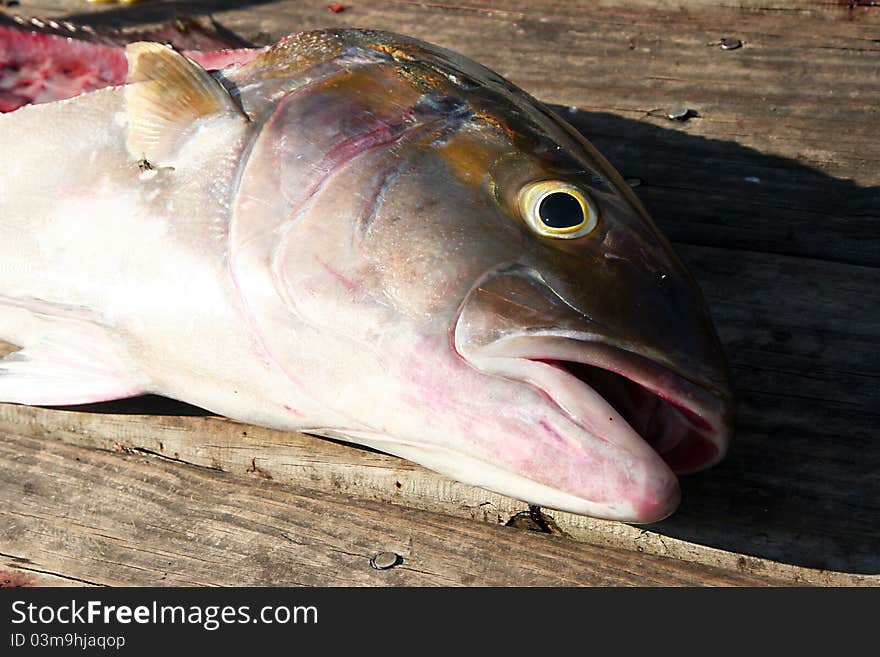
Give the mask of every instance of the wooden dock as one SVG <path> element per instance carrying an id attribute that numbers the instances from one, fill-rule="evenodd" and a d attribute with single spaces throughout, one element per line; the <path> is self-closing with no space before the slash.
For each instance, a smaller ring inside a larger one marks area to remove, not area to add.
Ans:
<path id="1" fill-rule="evenodd" d="M 50 585 L 879 585 L 880 581 L 880 35 L 880 7 L 864 2 L 741 0 L 723 5 L 703 0 L 584 1 L 346 2 L 345 12 L 331 13 L 324 2 L 157 2 L 123 8 L 74 0 L 22 0 L 15 13 L 95 23 L 141 24 L 169 18 L 175 10 L 211 16 L 247 39 L 268 42 L 290 31 L 332 26 L 370 27 L 402 32 L 461 52 L 494 69 L 560 111 L 598 147 L 626 177 L 640 181 L 636 190 L 699 281 L 730 359 L 739 405 L 738 431 L 728 459 L 708 472 L 684 478 L 682 509 L 662 523 L 639 527 L 549 511 L 535 523 L 520 502 L 460 484 L 397 458 L 310 436 L 277 432 L 206 415 L 176 402 L 152 398 L 67 410 L 0 405 L 0 583 Z M 403 563 L 386 571 L 370 568 L 371 555 L 396 551 Z M 692 110 L 688 121 L 670 121 L 665 112 L 678 106 Z M 726 51 L 718 45 L 723 37 L 740 40 L 743 47 Z"/>

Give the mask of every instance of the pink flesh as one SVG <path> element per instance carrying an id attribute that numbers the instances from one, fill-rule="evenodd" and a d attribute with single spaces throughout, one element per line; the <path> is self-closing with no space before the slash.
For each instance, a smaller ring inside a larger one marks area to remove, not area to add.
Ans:
<path id="1" fill-rule="evenodd" d="M 26 31 L 0 24 L 0 112 L 9 112 L 25 105 L 61 100 L 101 88 L 126 83 L 127 63 L 124 48 L 88 42 L 54 35 Z M 208 70 L 218 70 L 233 64 L 244 64 L 258 55 L 264 49 L 232 49 L 210 52 L 184 51 L 184 53 Z"/>
<path id="2" fill-rule="evenodd" d="M 706 463 L 714 462 L 719 455 L 719 448 L 705 436 L 714 430 L 708 422 L 671 396 L 665 395 L 661 389 L 652 390 L 614 371 L 577 363 L 565 363 L 563 366 L 580 379 L 598 391 L 652 447 L 676 473 L 687 473 L 702 469 Z"/>
<path id="3" fill-rule="evenodd" d="M 186 50 L 183 53 L 209 71 L 220 70 L 231 65 L 241 65 L 245 64 L 253 59 L 265 50 L 265 48 L 242 48 L 238 49 L 227 49 L 209 52 L 205 52 Z"/>

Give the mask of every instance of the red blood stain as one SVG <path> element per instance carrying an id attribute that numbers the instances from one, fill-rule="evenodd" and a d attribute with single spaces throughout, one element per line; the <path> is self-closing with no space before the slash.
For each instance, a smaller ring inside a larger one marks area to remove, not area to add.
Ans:
<path id="1" fill-rule="evenodd" d="M 285 410 L 297 416 L 301 417 L 304 415 L 303 414 L 294 408 L 288 405 L 284 405 Z"/>
<path id="2" fill-rule="evenodd" d="M 12 572 L 10 571 L 0 571 L 0 588 L 24 587 L 33 586 L 35 585 L 32 576 L 28 574 Z"/>

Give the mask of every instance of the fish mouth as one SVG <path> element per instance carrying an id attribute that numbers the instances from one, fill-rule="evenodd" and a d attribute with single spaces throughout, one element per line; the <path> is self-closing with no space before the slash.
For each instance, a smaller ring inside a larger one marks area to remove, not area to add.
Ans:
<path id="1" fill-rule="evenodd" d="M 651 448 L 675 474 L 690 474 L 717 464 L 726 454 L 732 430 L 732 408 L 729 394 L 699 385 L 671 369 L 637 353 L 603 343 L 551 337 L 520 337 L 503 340 L 491 346 L 483 355 L 492 358 L 513 359 L 504 368 L 508 377 L 513 376 L 536 387 L 575 423 L 591 432 L 631 450 L 635 444 L 644 444 Z"/>
<path id="2" fill-rule="evenodd" d="M 506 461 L 511 470 L 579 498 L 582 503 L 552 508 L 605 518 L 641 523 L 658 521 L 675 511 L 681 496 L 677 475 L 693 473 L 717 464 L 726 453 L 733 430 L 733 401 L 722 350 L 696 290 L 683 277 L 678 292 L 689 304 L 634 304 L 602 306 L 583 294 L 562 295 L 534 268 L 517 265 L 492 270 L 474 285 L 461 304 L 451 337 L 457 355 L 482 374 L 533 389 L 530 400 L 521 392 L 508 392 L 529 429 L 518 432 L 518 442 L 494 440 L 498 462 Z"/>
<path id="3" fill-rule="evenodd" d="M 607 492 L 604 502 L 584 492 L 586 514 L 638 523 L 656 522 L 673 513 L 681 500 L 677 474 L 690 474 L 714 465 L 724 457 L 732 431 L 732 398 L 700 385 L 649 358 L 620 347 L 594 341 L 544 335 L 529 335 L 505 338 L 480 348 L 466 360 L 483 372 L 528 385 L 540 392 L 555 412 L 575 426 L 567 432 L 573 463 L 584 453 L 605 453 L 605 471 L 595 476 L 621 475 L 627 486 L 616 485 Z M 584 513 L 574 506 L 563 510 Z"/>

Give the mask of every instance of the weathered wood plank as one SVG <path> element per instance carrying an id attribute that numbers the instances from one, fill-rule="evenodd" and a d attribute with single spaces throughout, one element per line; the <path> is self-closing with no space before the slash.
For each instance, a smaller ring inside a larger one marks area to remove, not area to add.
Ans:
<path id="1" fill-rule="evenodd" d="M 0 488 L 8 494 L 0 513 L 0 551 L 15 563 L 45 572 L 58 572 L 91 583 L 111 585 L 500 585 L 788 585 L 795 582 L 572 541 L 565 538 L 472 522 L 455 517 L 279 485 L 268 481 L 246 481 L 215 471 L 125 454 L 116 454 L 5 434 L 0 440 Z M 393 551 L 403 558 L 402 564 L 383 572 L 370 567 L 370 557 L 381 551 Z"/>

